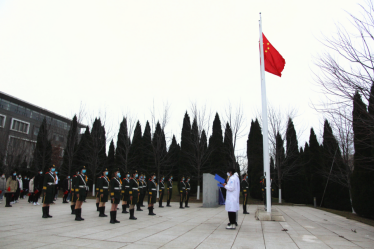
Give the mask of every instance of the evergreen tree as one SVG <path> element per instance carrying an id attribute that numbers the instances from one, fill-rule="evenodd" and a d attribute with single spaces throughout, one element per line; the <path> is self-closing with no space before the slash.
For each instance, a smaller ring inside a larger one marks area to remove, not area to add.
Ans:
<path id="1" fill-rule="evenodd" d="M 224 136 L 223 148 L 224 158 L 225 165 L 229 167 L 235 167 L 236 165 L 236 161 L 234 152 L 233 141 L 233 137 L 231 128 L 228 122 L 226 125 Z M 235 169 L 238 171 L 239 173 L 239 169 Z"/>
<path id="2" fill-rule="evenodd" d="M 85 132 L 82 136 L 77 148 L 77 151 L 73 159 L 73 173 L 76 174 L 74 173 L 82 167 L 82 166 L 86 166 L 87 167 L 89 163 L 89 149 L 91 141 L 91 136 L 90 131 L 88 126 L 87 125 Z"/>
<path id="3" fill-rule="evenodd" d="M 211 151 L 211 153 L 209 158 L 210 172 L 214 174 L 217 174 L 221 176 L 226 176 L 227 171 L 229 167 L 228 165 L 225 165 L 224 157 L 223 152 L 224 154 L 223 145 L 223 137 L 222 128 L 220 120 L 218 113 L 216 113 L 215 118 L 213 122 L 212 134 L 210 138 L 209 139 L 209 149 L 207 150 Z"/>
<path id="4" fill-rule="evenodd" d="M 114 171 L 116 167 L 116 162 L 115 151 L 116 153 L 113 140 L 111 140 L 111 142 L 109 146 L 109 148 L 107 160 L 106 166 L 109 172 L 108 176 L 112 176 L 111 175 Z"/>
<path id="5" fill-rule="evenodd" d="M 157 177 L 158 180 L 160 180 L 160 175 L 165 174 L 166 174 L 164 170 L 165 169 L 169 167 L 169 163 L 167 161 L 166 141 L 164 132 L 159 122 L 157 122 L 155 131 L 152 139 L 152 143 L 154 155 L 154 162 L 155 170 Z"/>
<path id="6" fill-rule="evenodd" d="M 270 167 L 271 185 L 271 196 L 275 198 L 279 197 L 278 196 L 278 188 L 275 182 L 275 181 L 277 177 L 277 172 L 275 168 L 275 162 L 272 156 L 270 159 Z"/>
<path id="7" fill-rule="evenodd" d="M 142 156 L 143 154 L 142 161 L 142 166 L 141 171 L 150 174 L 154 173 L 156 171 L 154 159 L 154 155 L 152 143 L 151 130 L 150 126 L 148 121 L 147 120 L 146 124 L 142 139 Z"/>
<path id="8" fill-rule="evenodd" d="M 178 176 L 178 167 L 180 152 L 180 147 L 176 140 L 175 136 L 173 135 L 172 141 L 167 154 L 169 165 L 171 167 L 167 168 L 168 175 L 172 175 L 176 177 Z"/>
<path id="9" fill-rule="evenodd" d="M 35 175 L 38 171 L 43 170 L 43 172 L 47 171 L 52 165 L 51 159 L 52 155 L 52 147 L 51 142 L 48 138 L 48 131 L 49 133 L 47 126 L 46 118 L 44 118 L 41 125 L 39 129 L 39 132 L 37 137 L 37 141 L 33 155 L 32 167 L 31 172 Z"/>
<path id="10" fill-rule="evenodd" d="M 191 167 L 191 162 L 190 158 L 193 150 L 192 151 L 191 138 L 191 127 L 190 118 L 187 112 L 186 111 L 183 121 L 183 125 L 181 135 L 181 147 L 179 163 L 179 172 L 178 174 L 180 178 L 184 174 L 188 173 Z"/>
<path id="11" fill-rule="evenodd" d="M 321 175 L 323 164 L 322 158 L 321 149 L 316 136 L 314 132 L 313 128 L 311 128 L 310 133 L 308 153 L 307 176 L 310 177 L 310 188 L 309 188 L 311 196 L 309 199 L 310 203 L 313 202 L 314 197 L 316 197 L 317 204 L 320 204 L 324 189 L 324 184 L 326 183 Z"/>
<path id="12" fill-rule="evenodd" d="M 62 166 L 61 167 L 61 176 L 64 177 L 70 175 L 70 176 L 74 175 L 73 163 L 73 159 L 78 147 L 78 127 L 77 118 L 75 114 L 71 122 L 69 132 L 68 130 L 67 142 L 64 150 Z"/>
<path id="13" fill-rule="evenodd" d="M 282 193 L 282 181 L 283 177 L 282 168 L 284 168 L 285 158 L 284 141 L 281 136 L 279 132 L 278 131 L 276 138 L 276 147 L 275 164 L 276 176 L 275 174 L 274 183 L 276 185 L 272 185 L 277 187 L 277 194 L 274 196 L 279 198 L 279 191 L 280 189 Z"/>
<path id="14" fill-rule="evenodd" d="M 374 197 L 374 184 L 373 186 L 374 174 L 371 164 L 372 158 L 373 157 L 372 150 L 370 128 L 368 125 L 369 118 L 366 106 L 363 102 L 360 94 L 356 92 L 353 103 L 353 110 L 352 114 L 353 118 L 354 146 L 355 151 L 354 158 L 354 169 L 351 177 L 352 197 L 352 204 L 356 213 L 361 216 L 374 218 L 374 200 L 370 197 Z M 373 97 L 371 92 L 369 107 L 369 112 L 371 112 L 372 105 L 374 105 L 372 101 Z"/>
<path id="15" fill-rule="evenodd" d="M 305 168 L 301 163 L 299 159 L 298 142 L 295 128 L 291 117 L 288 122 L 286 133 L 286 142 L 287 140 L 286 149 L 286 154 L 285 163 L 284 167 L 282 171 L 283 175 L 282 190 L 282 196 L 286 201 L 296 203 L 304 203 L 307 199 L 305 192 L 306 188 L 305 175 Z"/>
<path id="16" fill-rule="evenodd" d="M 124 117 L 120 125 L 119 131 L 117 137 L 117 144 L 116 151 L 115 156 L 116 154 L 115 162 L 117 167 L 121 169 L 125 173 L 127 172 L 128 164 L 128 156 L 130 149 L 131 144 L 128 131 L 127 123 L 127 119 Z"/>
<path id="17" fill-rule="evenodd" d="M 143 153 L 142 146 L 142 134 L 140 122 L 138 121 L 135 128 L 132 143 L 130 147 L 128 158 L 128 167 L 127 171 L 131 172 L 132 170 L 137 169 L 137 170 L 141 169 L 142 165 L 142 151 Z"/>
<path id="18" fill-rule="evenodd" d="M 324 183 L 325 187 L 325 192 L 323 197 L 322 206 L 324 207 L 341 210 L 345 210 L 349 211 L 351 208 L 350 200 L 349 191 L 348 187 L 340 185 L 343 176 L 340 175 L 345 172 L 344 171 L 342 163 L 341 152 L 337 141 L 333 134 L 332 129 L 330 125 L 326 119 L 324 123 L 323 142 L 323 164 L 324 162 L 323 170 L 324 168 L 323 174 L 325 181 Z"/>
<path id="19" fill-rule="evenodd" d="M 254 121 L 252 120 L 247 142 L 247 147 L 248 169 L 248 173 L 251 185 L 250 188 L 250 194 L 252 198 L 258 199 L 262 199 L 262 186 L 260 182 L 260 178 L 264 175 L 263 166 L 263 141 L 262 132 L 261 128 L 257 119 Z"/>

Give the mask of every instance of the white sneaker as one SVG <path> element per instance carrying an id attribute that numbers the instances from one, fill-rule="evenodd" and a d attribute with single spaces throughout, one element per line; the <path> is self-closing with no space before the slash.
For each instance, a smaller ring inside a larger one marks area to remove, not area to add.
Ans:
<path id="1" fill-rule="evenodd" d="M 37 201 L 36 205 L 40 205 Z"/>
<path id="2" fill-rule="evenodd" d="M 34 201 L 33 205 L 36 206 L 36 203 Z"/>
<path id="3" fill-rule="evenodd" d="M 236 229 L 236 228 L 235 224 L 231 224 L 227 226 L 226 229 Z"/>

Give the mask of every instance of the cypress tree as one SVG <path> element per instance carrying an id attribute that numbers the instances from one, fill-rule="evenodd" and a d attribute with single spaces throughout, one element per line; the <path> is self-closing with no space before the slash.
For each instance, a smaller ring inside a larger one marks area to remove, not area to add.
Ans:
<path id="1" fill-rule="evenodd" d="M 78 147 L 78 129 L 77 124 L 78 126 L 76 114 L 74 116 L 71 122 L 67 137 L 67 142 L 64 150 L 62 166 L 61 167 L 61 176 L 66 176 L 70 175 L 71 177 L 74 173 L 73 168 L 73 159 Z"/>
<path id="2" fill-rule="evenodd" d="M 109 146 L 108 157 L 107 156 L 107 161 L 106 165 L 110 175 L 108 175 L 109 177 L 113 173 L 116 167 L 115 149 L 114 143 L 112 139 L 111 142 Z"/>
<path id="3" fill-rule="evenodd" d="M 224 161 L 226 166 L 235 168 L 236 164 L 235 154 L 233 144 L 233 137 L 231 128 L 228 122 L 226 125 L 224 136 L 223 149 L 224 157 Z M 239 169 L 236 170 L 239 172 Z"/>
<path id="4" fill-rule="evenodd" d="M 140 170 L 149 174 L 153 173 L 156 171 L 154 159 L 154 155 L 152 143 L 151 130 L 150 126 L 148 121 L 147 120 L 146 124 L 142 139 L 142 156 L 143 154 L 142 161 L 142 167 Z"/>
<path id="5" fill-rule="evenodd" d="M 142 145 L 142 134 L 140 122 L 138 121 L 135 128 L 131 146 L 130 146 L 128 158 L 128 167 L 127 171 L 131 171 L 135 169 L 139 170 L 142 166 L 142 152 L 143 154 Z"/>
<path id="6" fill-rule="evenodd" d="M 183 121 L 183 125 L 181 135 L 181 149 L 180 153 L 179 170 L 179 177 L 187 173 L 191 167 L 191 156 L 192 152 L 191 137 L 191 127 L 190 118 L 187 112 L 186 111 Z"/>
<path id="7" fill-rule="evenodd" d="M 90 130 L 89 132 L 89 128 L 87 125 L 85 132 L 82 136 L 80 141 L 78 145 L 76 154 L 74 155 L 73 162 L 74 169 L 73 170 L 74 175 L 76 170 L 77 171 L 80 167 L 85 166 L 87 167 L 89 163 L 89 147 L 91 139 Z"/>
<path id="8" fill-rule="evenodd" d="M 261 128 L 257 119 L 254 121 L 252 120 L 247 142 L 247 147 L 248 169 L 248 173 L 251 185 L 250 188 L 250 194 L 252 198 L 258 199 L 262 200 L 262 186 L 260 182 L 260 178 L 264 175 L 263 168 L 263 140 Z"/>
<path id="9" fill-rule="evenodd" d="M 361 216 L 374 218 L 374 200 L 371 198 L 374 197 L 374 187 L 373 183 L 374 175 L 371 164 L 372 154 L 371 136 L 368 124 L 369 119 L 365 104 L 363 102 L 360 94 L 356 91 L 353 102 L 353 110 L 352 114 L 353 118 L 354 146 L 355 151 L 354 158 L 354 169 L 351 177 L 352 197 L 352 204 L 356 213 Z M 370 109 L 373 104 L 372 101 L 369 104 Z M 373 99 L 372 92 L 370 101 Z"/>
<path id="10" fill-rule="evenodd" d="M 212 134 L 210 138 L 209 139 L 209 150 L 211 150 L 210 158 L 209 161 L 210 167 L 210 172 L 212 173 L 216 173 L 222 177 L 222 176 L 226 176 L 227 171 L 229 167 L 228 165 L 225 165 L 223 152 L 224 154 L 223 145 L 223 137 L 222 128 L 220 120 L 218 113 L 216 113 L 215 118 L 213 122 Z"/>
<path id="11" fill-rule="evenodd" d="M 169 165 L 166 158 L 167 154 L 166 147 L 166 141 L 164 132 L 159 122 L 157 122 L 155 131 L 152 139 L 152 143 L 154 155 L 154 160 L 155 170 L 157 177 L 158 180 L 160 180 L 160 176 L 161 174 L 165 174 L 163 170 L 165 166 L 167 168 Z"/>
<path id="12" fill-rule="evenodd" d="M 178 176 L 178 167 L 180 151 L 180 147 L 176 140 L 175 135 L 173 135 L 172 141 L 169 148 L 167 155 L 169 163 L 170 163 L 170 167 L 167 169 L 168 175 L 172 175 L 176 177 Z"/>
<path id="13" fill-rule="evenodd" d="M 321 149 L 316 136 L 314 132 L 313 128 L 311 128 L 309 141 L 308 158 L 307 170 L 310 175 L 310 178 L 311 202 L 313 202 L 313 197 L 315 197 L 318 205 L 321 203 L 321 199 L 324 191 L 324 184 L 326 183 L 321 175 L 323 164 L 322 158 Z"/>
<path id="14" fill-rule="evenodd" d="M 284 141 L 279 133 L 278 131 L 276 138 L 276 149 L 275 162 L 275 166 L 276 174 L 274 179 L 274 183 L 277 188 L 277 194 L 274 196 L 279 198 L 279 191 L 280 189 L 282 193 L 282 168 L 284 167 L 285 155 L 284 145 Z"/>
<path id="15" fill-rule="evenodd" d="M 325 191 L 326 189 L 322 203 L 322 206 L 329 208 L 341 210 L 345 210 L 349 211 L 351 208 L 350 202 L 349 191 L 347 187 L 340 185 L 339 179 L 340 180 L 345 177 L 340 175 L 345 171 L 343 170 L 341 154 L 338 143 L 335 138 L 333 134 L 332 129 L 330 125 L 326 119 L 324 123 L 323 142 L 323 150 L 324 176 L 328 176 L 324 179 Z"/>
<path id="16" fill-rule="evenodd" d="M 51 156 L 52 158 L 52 147 L 51 142 L 48 138 L 48 130 L 46 120 L 46 118 L 44 118 L 41 125 L 39 129 L 39 132 L 37 137 L 37 141 L 33 155 L 32 168 L 32 173 L 35 174 L 40 170 L 47 171 L 52 165 Z"/>
<path id="17" fill-rule="evenodd" d="M 130 139 L 128 135 L 127 119 L 124 117 L 120 125 L 119 131 L 117 137 L 117 144 L 116 151 L 115 156 L 116 154 L 115 160 L 116 166 L 121 169 L 125 173 L 127 172 L 128 164 L 128 156 L 131 144 Z"/>

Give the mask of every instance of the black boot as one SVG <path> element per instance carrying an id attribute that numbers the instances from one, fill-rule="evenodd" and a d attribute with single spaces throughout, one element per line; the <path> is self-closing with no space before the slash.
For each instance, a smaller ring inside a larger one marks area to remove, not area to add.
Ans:
<path id="1" fill-rule="evenodd" d="M 157 214 L 153 213 L 153 207 L 148 207 L 149 213 L 148 215 L 152 215 L 152 216 Z"/>
<path id="2" fill-rule="evenodd" d="M 110 223 L 112 224 L 116 223 L 114 221 L 114 213 L 117 211 L 110 211 Z"/>
<path id="3" fill-rule="evenodd" d="M 114 221 L 115 223 L 119 223 L 121 222 L 116 219 L 117 213 L 117 211 L 114 211 L 113 215 L 114 213 Z"/>
<path id="4" fill-rule="evenodd" d="M 188 208 L 189 208 L 188 203 L 189 202 L 185 202 L 185 207 Z"/>
<path id="5" fill-rule="evenodd" d="M 164 206 L 162 206 L 162 201 L 159 201 L 159 206 L 160 208 L 164 208 Z"/>
<path id="6" fill-rule="evenodd" d="M 140 204 L 138 202 L 137 206 L 137 210 L 135 211 L 144 211 L 140 208 Z"/>
<path id="7" fill-rule="evenodd" d="M 246 205 L 243 205 L 243 214 L 250 214 L 247 212 L 247 208 Z"/>
<path id="8" fill-rule="evenodd" d="M 77 221 L 81 221 L 80 214 L 80 210 L 82 209 L 75 209 L 75 214 L 76 216 L 75 220 Z"/>
<path id="9" fill-rule="evenodd" d="M 85 219 L 81 217 L 82 213 L 82 208 L 80 208 L 79 215 L 80 219 L 83 220 Z"/>
<path id="10" fill-rule="evenodd" d="M 52 218 L 52 217 L 49 213 L 50 206 L 48 206 L 46 207 L 47 217 Z"/>
<path id="11" fill-rule="evenodd" d="M 100 211 L 99 207 L 99 203 L 96 203 L 97 211 Z"/>
<path id="12" fill-rule="evenodd" d="M 180 202 L 180 209 L 184 209 L 183 204 L 183 202 Z"/>
<path id="13" fill-rule="evenodd" d="M 135 217 L 134 216 L 134 209 L 130 209 L 130 215 L 129 219 L 134 220 L 138 219 Z"/>
<path id="14" fill-rule="evenodd" d="M 167 207 L 171 207 L 170 202 L 170 200 L 168 200 L 167 203 Z"/>
<path id="15" fill-rule="evenodd" d="M 128 213 L 130 212 L 126 211 L 127 207 L 126 203 L 125 205 L 122 205 L 122 213 Z"/>
<path id="16" fill-rule="evenodd" d="M 71 214 L 75 214 L 75 205 L 71 205 Z"/>
<path id="17" fill-rule="evenodd" d="M 47 207 L 42 207 L 42 210 L 43 214 L 42 218 L 48 218 L 46 210 Z"/>
<path id="18" fill-rule="evenodd" d="M 156 215 L 154 212 L 153 214 L 154 206 L 151 207 L 151 211 L 150 215 Z"/>
<path id="19" fill-rule="evenodd" d="M 105 206 L 101 207 L 99 207 L 100 211 L 100 213 L 99 217 L 107 217 L 107 215 L 105 213 Z"/>

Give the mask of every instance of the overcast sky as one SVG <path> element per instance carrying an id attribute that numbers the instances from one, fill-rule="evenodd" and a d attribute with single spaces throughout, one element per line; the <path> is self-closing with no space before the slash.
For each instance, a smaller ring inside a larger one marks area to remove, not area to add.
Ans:
<path id="1" fill-rule="evenodd" d="M 237 147 L 239 153 L 245 151 L 251 119 L 255 118 L 256 110 L 261 111 L 261 99 L 259 53 L 258 45 L 259 37 L 259 12 L 262 12 L 264 34 L 287 61 L 282 78 L 266 73 L 268 103 L 285 110 L 296 107 L 300 114 L 294 122 L 297 130 L 304 131 L 299 137 L 299 147 L 309 139 L 309 129 L 314 126 L 317 135 L 321 135 L 323 116 L 317 114 L 310 106 L 322 98 L 313 82 L 313 58 L 324 50 L 318 39 L 322 39 L 322 35 L 330 36 L 335 30 L 335 23 L 349 24 L 348 15 L 345 11 L 355 13 L 359 12 L 358 0 L 270 1 L 235 0 L 231 1 L 211 0 L 90 1 L 36 1 L 0 1 L 0 81 L 1 91 L 70 118 L 79 109 L 82 102 L 88 114 L 85 125 L 91 117 L 106 114 L 105 122 L 112 136 L 116 137 L 122 116 L 129 112 L 140 121 L 143 130 L 147 119 L 151 119 L 150 111 L 154 102 L 157 111 L 162 112 L 163 103 L 170 103 L 170 121 L 165 130 L 169 136 L 175 134 L 179 142 L 184 112 L 189 111 L 192 102 L 209 107 L 214 113 L 218 112 L 224 121 L 224 111 L 230 101 L 234 107 L 241 104 L 244 110 L 247 125 L 244 136 Z"/>

